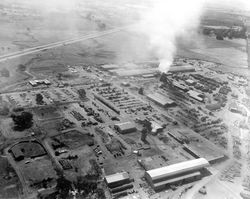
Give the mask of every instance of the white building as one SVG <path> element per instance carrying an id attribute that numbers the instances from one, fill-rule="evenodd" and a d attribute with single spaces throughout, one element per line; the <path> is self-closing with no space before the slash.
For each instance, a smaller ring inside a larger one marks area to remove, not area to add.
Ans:
<path id="1" fill-rule="evenodd" d="M 169 185 L 182 182 L 184 183 L 189 181 L 193 181 L 201 178 L 201 172 L 204 168 L 209 166 L 209 162 L 206 159 L 202 158 L 198 158 L 200 159 L 196 159 L 183 162 L 151 170 L 145 172 L 145 177 L 150 185 L 156 190 L 159 190 L 164 188 Z"/>
<path id="2" fill-rule="evenodd" d="M 110 188 L 114 188 L 130 182 L 130 180 L 129 176 L 127 172 L 119 172 L 121 173 L 116 173 L 111 175 L 105 176 L 105 180 L 107 184 L 108 187 Z"/>
<path id="3" fill-rule="evenodd" d="M 203 102 L 204 101 L 204 97 L 203 99 L 202 94 L 193 90 L 191 90 L 187 92 L 188 95 L 194 99 L 200 102 Z"/>

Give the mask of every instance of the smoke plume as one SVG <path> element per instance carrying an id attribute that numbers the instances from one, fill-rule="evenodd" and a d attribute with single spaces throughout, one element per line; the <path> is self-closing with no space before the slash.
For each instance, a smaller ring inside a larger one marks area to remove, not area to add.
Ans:
<path id="1" fill-rule="evenodd" d="M 250 10 L 250 0 L 149 0 L 149 9 L 141 13 L 141 24 L 140 31 L 147 36 L 150 42 L 151 46 L 160 62 L 159 67 L 160 72 L 167 72 L 172 64 L 175 55 L 176 49 L 176 44 L 179 39 L 183 41 L 189 41 L 186 43 L 194 42 L 198 35 L 197 30 L 199 26 L 201 17 L 205 10 L 206 6 L 211 5 L 223 8 L 228 7 L 232 9 L 232 10 L 236 8 L 241 9 L 248 11 Z"/>
<path id="2" fill-rule="evenodd" d="M 174 56 L 176 51 L 176 43 L 179 38 L 188 38 L 192 37 L 196 31 L 199 24 L 200 18 L 203 11 L 204 0 L 152 0 L 150 2 L 150 8 L 142 13 L 142 21 L 140 29 L 147 36 L 149 40 L 153 50 L 155 51 L 156 55 L 160 62 L 159 69 L 162 72 L 167 72 L 173 61 Z"/>

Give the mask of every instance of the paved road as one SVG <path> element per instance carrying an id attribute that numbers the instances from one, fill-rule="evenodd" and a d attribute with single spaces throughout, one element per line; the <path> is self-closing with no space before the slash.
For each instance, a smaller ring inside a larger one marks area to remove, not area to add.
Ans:
<path id="1" fill-rule="evenodd" d="M 57 42 L 49 43 L 51 44 L 42 45 L 34 47 L 29 48 L 15 52 L 8 54 L 0 56 L 0 62 L 2 62 L 11 59 L 26 55 L 32 54 L 38 52 L 66 45 L 90 39 L 92 39 L 114 33 L 124 30 L 133 26 L 129 25 L 131 26 L 127 26 L 115 28 L 108 30 L 87 34 L 74 38 Z"/>

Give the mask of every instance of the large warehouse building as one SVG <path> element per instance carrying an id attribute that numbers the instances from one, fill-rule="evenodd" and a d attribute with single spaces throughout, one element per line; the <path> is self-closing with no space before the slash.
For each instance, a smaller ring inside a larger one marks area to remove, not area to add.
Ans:
<path id="1" fill-rule="evenodd" d="M 127 172 L 119 172 L 121 173 L 116 173 L 111 175 L 105 176 L 105 179 L 108 187 L 110 188 L 114 188 L 130 182 L 130 180 L 129 176 Z"/>
<path id="2" fill-rule="evenodd" d="M 137 130 L 135 124 L 131 122 L 125 122 L 121 123 L 118 123 L 113 126 L 118 130 L 119 133 L 124 134 L 133 132 Z"/>
<path id="3" fill-rule="evenodd" d="M 195 72 L 195 67 L 191 65 L 179 65 L 177 66 L 171 66 L 168 72 L 173 72 L 171 73 L 180 72 Z"/>
<path id="4" fill-rule="evenodd" d="M 191 90 L 186 93 L 192 98 L 200 102 L 204 102 L 204 98 L 201 93 L 198 92 L 193 90 Z"/>
<path id="5" fill-rule="evenodd" d="M 118 173 L 106 176 L 105 179 L 108 187 L 110 191 L 114 197 L 115 198 L 116 198 L 116 194 L 119 195 L 123 193 L 127 193 L 127 190 L 133 188 L 133 184 L 130 182 L 132 182 L 127 172 L 121 172 L 119 173 Z"/>
<path id="6" fill-rule="evenodd" d="M 163 167 L 151 170 L 145 172 L 145 177 L 150 185 L 157 191 L 163 189 L 172 184 L 180 183 L 184 183 L 201 179 L 201 173 L 204 168 L 209 166 L 209 162 L 206 159 L 202 158 L 198 158 L 200 159 L 196 159 L 183 162 Z"/>
<path id="7" fill-rule="evenodd" d="M 147 95 L 148 99 L 149 99 L 159 105 L 166 108 L 167 107 L 171 107 L 176 106 L 175 102 L 170 99 L 164 95 L 159 93 L 155 93 Z"/>

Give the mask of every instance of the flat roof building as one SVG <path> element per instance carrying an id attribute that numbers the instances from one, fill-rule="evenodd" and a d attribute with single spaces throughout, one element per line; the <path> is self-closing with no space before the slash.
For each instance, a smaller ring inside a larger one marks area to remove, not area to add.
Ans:
<path id="1" fill-rule="evenodd" d="M 169 107 L 176 106 L 176 103 L 170 99 L 166 96 L 159 93 L 155 93 L 147 95 L 148 99 L 149 99 L 159 105 L 163 107 Z"/>
<path id="2" fill-rule="evenodd" d="M 189 85 L 194 85 L 195 83 L 193 80 L 189 79 L 185 80 L 185 82 Z"/>
<path id="3" fill-rule="evenodd" d="M 37 86 L 37 82 L 34 80 L 30 80 L 29 83 L 33 86 Z"/>
<path id="4" fill-rule="evenodd" d="M 113 188 L 121 186 L 130 182 L 130 179 L 128 173 L 124 171 L 125 172 L 116 173 L 111 175 L 105 176 L 105 180 L 109 188 Z"/>
<path id="5" fill-rule="evenodd" d="M 204 102 L 204 97 L 203 99 L 202 94 L 193 90 L 191 90 L 187 92 L 188 95 L 194 99 L 200 102 Z"/>
<path id="6" fill-rule="evenodd" d="M 171 66 L 168 72 L 173 72 L 171 73 L 178 72 L 195 72 L 195 67 L 191 65 L 179 65 L 177 66 Z"/>
<path id="7" fill-rule="evenodd" d="M 201 170 L 209 166 L 209 162 L 206 159 L 202 158 L 198 158 L 200 159 L 196 159 L 183 162 L 151 170 L 145 172 L 145 176 L 150 185 L 156 190 L 162 189 L 169 185 L 176 183 L 189 181 L 190 180 L 196 180 L 201 178 Z"/>
<path id="8" fill-rule="evenodd" d="M 48 80 L 46 79 L 42 81 L 44 82 L 43 83 L 47 85 L 50 85 L 52 83 Z"/>
<path id="9" fill-rule="evenodd" d="M 187 91 L 188 91 L 187 87 L 183 85 L 182 85 L 179 83 L 175 81 L 173 81 L 172 84 L 173 86 L 181 90 L 186 92 Z"/>
<path id="10" fill-rule="evenodd" d="M 145 74 L 141 76 L 144 78 L 152 78 L 156 76 L 156 74 L 154 73 L 150 74 Z"/>
<path id="11" fill-rule="evenodd" d="M 137 130 L 135 124 L 131 122 L 124 122 L 122 123 L 118 123 L 114 125 L 116 129 L 117 129 L 119 133 L 124 134 L 133 132 Z"/>

